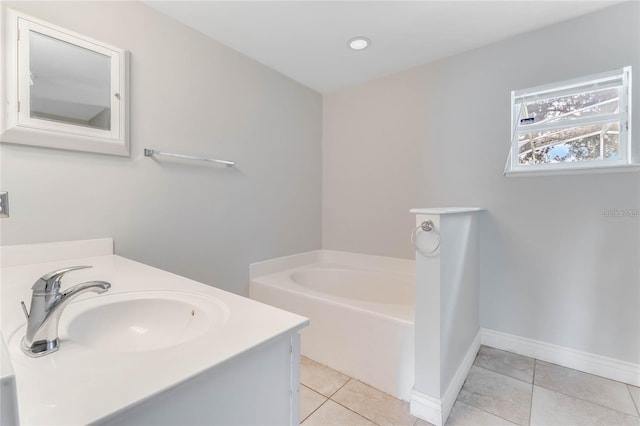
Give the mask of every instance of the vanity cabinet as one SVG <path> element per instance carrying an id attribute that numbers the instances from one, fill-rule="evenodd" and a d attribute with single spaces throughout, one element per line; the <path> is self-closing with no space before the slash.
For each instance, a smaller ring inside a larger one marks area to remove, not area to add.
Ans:
<path id="1" fill-rule="evenodd" d="M 283 336 L 237 356 L 230 360 L 151 398 L 146 401 L 100 420 L 95 424 L 104 425 L 148 425 L 153 426 L 198 425 L 297 425 L 299 421 L 299 334 Z"/>
<path id="2" fill-rule="evenodd" d="M 1 331 L 13 369 L 20 422 L 25 425 L 295 425 L 299 423 L 300 330 L 308 324 L 309 319 L 115 255 L 111 238 L 69 242 L 0 247 L 2 285 L 0 289 Z M 110 282 L 111 286 L 107 292 L 81 294 L 64 309 L 58 326 L 59 350 L 38 358 L 24 355 L 20 343 L 25 333 L 25 319 L 19 302 L 31 298 L 31 285 L 43 275 L 54 270 L 77 265 L 89 265 L 93 268 L 77 270 L 62 282 L 62 290 L 80 282 L 97 280 Z"/>

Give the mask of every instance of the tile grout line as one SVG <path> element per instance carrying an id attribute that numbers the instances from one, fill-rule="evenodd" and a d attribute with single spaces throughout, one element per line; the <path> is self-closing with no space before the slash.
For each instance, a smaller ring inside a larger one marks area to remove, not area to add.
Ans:
<path id="1" fill-rule="evenodd" d="M 353 380 L 358 381 L 358 380 L 342 372 L 335 370 L 339 373 L 345 376 L 348 380 L 331 394 L 329 397 L 316 390 L 311 387 L 306 385 L 301 382 L 301 386 L 307 387 L 309 389 L 327 399 L 323 402 L 314 410 L 300 422 L 301 424 L 305 421 L 317 411 L 323 405 L 329 400 L 344 408 L 353 413 L 377 426 L 380 426 L 380 424 L 363 414 L 356 411 L 332 398 L 349 383 Z M 361 383 L 370 387 L 375 390 L 382 393 L 387 396 L 394 399 L 399 399 L 394 396 L 380 390 L 366 383 L 362 382 Z M 412 415 L 410 416 L 414 418 L 413 425 L 418 421 L 418 418 Z M 326 367 L 331 369 L 331 367 L 325 366 Z M 308 358 L 313 361 L 315 360 Z"/>
<path id="2" fill-rule="evenodd" d="M 630 386 L 628 383 L 612 379 L 599 375 L 580 370 L 575 369 L 551 362 L 535 359 L 538 361 L 548 364 L 552 365 L 559 368 L 571 370 L 577 372 L 577 373 L 586 375 L 602 380 L 609 382 L 621 384 L 627 387 Z M 558 393 L 563 393 L 562 391 Z"/>
<path id="3" fill-rule="evenodd" d="M 481 366 L 474 364 L 472 365 L 475 366 L 475 367 L 501 375 L 527 384 L 531 384 L 532 383 L 515 377 L 513 377 L 504 373 L 493 370 L 492 369 Z"/>
<path id="4" fill-rule="evenodd" d="M 305 387 L 320 395 L 326 399 L 317 407 L 303 419 L 300 422 L 301 425 L 318 410 L 324 405 L 325 405 L 327 401 L 331 400 L 330 397 L 328 397 L 314 389 L 309 386 L 305 385 L 301 382 L 300 385 Z M 346 385 L 350 380 L 350 379 L 341 386 L 332 394 L 330 395 L 333 395 L 340 389 Z M 335 401 L 332 400 L 334 403 Z"/>
<path id="5" fill-rule="evenodd" d="M 533 376 L 532 378 L 532 382 L 530 383 L 526 381 L 510 376 L 509 375 L 492 370 L 476 365 L 475 367 L 497 374 L 510 379 L 516 380 L 523 383 L 532 385 L 532 396 L 533 394 Z M 497 414 L 488 411 L 484 409 L 468 403 L 460 401 L 475 408 L 490 414 L 496 417 L 498 417 L 511 423 L 516 425 L 519 424 L 515 422 Z M 530 409 L 528 425 L 530 425 L 531 409 L 530 405 Z M 535 363 L 536 359 L 534 359 L 534 375 L 535 373 Z M 466 384 L 466 378 L 465 381 Z M 531 401 L 530 404 L 531 406 Z"/>
<path id="6" fill-rule="evenodd" d="M 387 397 L 400 401 L 404 403 L 409 403 L 406 401 L 404 401 L 369 384 L 361 381 L 355 378 L 350 378 L 349 382 L 352 380 L 354 380 L 378 392 L 379 392 Z M 366 419 L 379 426 L 374 420 L 369 418 L 363 414 L 349 408 L 338 401 L 331 399 L 333 401 Z M 409 415 L 414 418 L 413 424 L 415 424 L 419 418 L 412 415 L 409 411 Z M 333 394 L 331 398 L 339 391 L 342 387 Z M 345 383 L 344 387 L 348 383 Z"/>
<path id="7" fill-rule="evenodd" d="M 377 426 L 381 426 L 380 425 L 371 419 L 360 413 L 344 405 L 339 402 L 332 399 L 331 400 L 331 401 L 352 412 L 356 414 L 361 417 Z"/>
<path id="8" fill-rule="evenodd" d="M 380 425 L 367 417 L 358 412 L 353 410 L 337 401 L 331 398 L 353 379 L 348 375 L 348 380 L 335 391 L 328 397 L 321 393 L 301 383 L 301 385 L 306 387 L 326 398 L 323 402 L 300 422 L 301 425 L 310 417 L 324 405 L 329 401 L 331 401 L 336 404 L 340 406 L 369 421 L 377 426 L 381 426 Z"/>
<path id="9" fill-rule="evenodd" d="M 529 384 L 530 383 L 526 381 L 519 378 L 514 377 L 496 370 L 490 368 L 477 365 L 473 364 L 478 368 L 481 368 L 494 373 L 500 374 L 502 375 L 510 378 L 516 380 Z"/>
<path id="10" fill-rule="evenodd" d="M 521 379 L 496 371 L 492 369 L 479 366 L 474 362 L 474 366 L 504 377 L 516 380 L 531 385 L 531 394 L 528 420 L 527 424 L 531 426 L 531 421 L 533 409 L 533 393 L 536 386 L 549 391 L 604 408 L 623 415 L 637 418 L 640 417 L 640 407 L 636 402 L 631 392 L 631 388 L 628 384 L 618 381 L 607 379 L 613 382 L 621 384 L 627 388 L 627 393 L 631 399 L 634 408 L 638 415 L 632 414 L 589 400 L 576 396 L 542 385 L 536 383 L 536 377 L 537 363 L 541 361 L 533 357 L 534 363 L 532 382 L 527 382 Z M 337 389 L 328 397 L 312 388 L 301 383 L 301 385 L 317 393 L 326 399 L 320 405 L 301 421 L 301 424 L 314 414 L 317 411 L 329 400 L 365 419 L 377 425 L 379 424 L 364 415 L 348 407 L 333 399 L 334 396 L 350 382 L 353 378 L 345 374 L 348 379 L 344 384 Z M 506 421 L 513 423 L 512 421 L 496 414 L 470 404 L 469 405 L 479 410 Z M 459 394 L 455 401 L 467 404 L 459 399 Z M 416 417 L 414 424 L 419 420 Z M 585 373 L 593 376 L 593 374 Z M 564 368 L 568 367 L 558 366 Z M 465 377 L 465 384 L 467 379 Z"/>
<path id="11" fill-rule="evenodd" d="M 572 398 L 576 399 L 608 409 L 627 416 L 638 417 L 611 407 L 579 397 L 554 389 L 548 387 L 540 384 L 535 384 L 535 367 L 538 361 L 542 361 L 534 358 L 534 376 L 533 380 L 532 385 Z M 525 383 L 530 384 L 524 381 L 490 369 L 479 366 L 474 364 L 475 367 L 483 369 L 503 376 L 509 378 Z M 628 389 L 628 384 L 610 379 L 602 378 L 620 384 L 624 386 Z M 629 395 L 632 400 L 634 407 L 638 410 L 640 415 L 640 407 L 635 407 L 635 402 L 632 397 L 629 390 Z M 579 370 L 574 370 L 592 376 L 603 378 L 600 376 L 594 375 L 589 373 L 585 373 Z M 558 365 L 559 367 L 564 368 L 572 369 Z M 533 394 L 533 386 L 532 388 L 532 396 Z"/>
<path id="12" fill-rule="evenodd" d="M 334 394 L 335 395 L 350 382 L 355 379 L 349 376 L 349 380 L 333 393 L 329 399 L 330 400 L 335 403 L 348 410 L 369 421 L 373 423 L 378 426 L 380 426 L 376 422 L 372 420 L 360 413 L 348 407 L 333 399 Z"/>
<path id="13" fill-rule="evenodd" d="M 592 401 L 576 396 L 539 384 L 535 384 L 535 379 L 534 381 L 534 385 L 544 389 L 550 391 L 572 398 L 595 405 L 625 415 L 633 417 L 639 417 L 602 404 L 597 402 Z M 622 385 L 628 389 L 628 384 L 621 382 L 609 379 L 603 378 L 612 382 L 618 383 Z M 579 370 L 575 370 L 581 373 L 596 377 L 603 377 L 583 372 Z M 629 391 L 628 392 L 629 396 L 632 401 L 632 403 L 635 407 L 635 402 Z M 558 367 L 574 370 L 563 366 Z M 536 358 L 536 363 L 538 360 Z"/>
<path id="14" fill-rule="evenodd" d="M 531 426 L 531 420 L 533 409 L 533 396 L 535 385 L 535 377 L 536 371 L 537 359 L 534 358 L 533 373 L 532 377 L 531 390 L 530 408 L 528 425 Z"/>
<path id="15" fill-rule="evenodd" d="M 462 401 L 457 397 L 454 403 L 459 401 L 464 404 L 491 415 L 498 418 L 506 421 L 514 425 L 518 425 L 517 423 L 499 415 L 486 410 L 483 408 L 477 407 L 474 405 L 467 402 Z M 487 368 L 481 367 L 474 362 L 472 366 L 506 377 L 510 379 L 517 380 L 521 382 L 529 384 L 530 383 L 523 380 L 517 379 L 514 377 L 509 376 L 503 373 L 500 373 L 496 371 L 490 370 Z M 531 423 L 531 413 L 529 413 L 529 423 Z M 468 376 L 464 379 L 464 383 L 466 383 L 467 383 Z M 534 362 L 534 375 L 535 373 L 535 358 L 533 358 Z M 459 393 L 458 391 L 458 397 L 459 397 L 462 390 L 461 388 Z M 533 387 L 531 393 L 533 396 Z M 533 382 L 531 385 L 533 386 Z M 463 383 L 463 389 L 464 385 Z"/>
<path id="16" fill-rule="evenodd" d="M 347 376 L 348 378 L 348 380 L 335 391 L 328 397 L 328 399 L 332 399 L 334 395 L 338 392 L 350 382 L 353 378 L 349 376 Z M 336 402 L 335 400 L 334 402 Z"/>
<path id="17" fill-rule="evenodd" d="M 512 424 L 517 425 L 518 424 L 510 420 L 497 414 L 490 412 L 483 408 L 478 407 L 470 403 L 459 400 L 459 396 L 463 389 L 461 389 L 454 403 L 454 406 L 456 402 L 460 402 L 473 408 L 484 412 L 492 416 L 499 418 L 508 422 Z M 513 380 L 518 380 L 522 382 L 522 380 L 516 379 L 505 374 L 486 369 L 485 370 L 493 372 L 493 373 L 501 375 L 505 377 L 515 379 Z M 485 368 L 476 365 L 474 360 L 473 366 L 483 369 Z M 467 377 L 462 385 L 466 384 L 468 377 Z M 452 409 L 453 411 L 453 406 Z"/>
<path id="18" fill-rule="evenodd" d="M 457 400 L 455 401 L 469 406 L 473 408 L 488 414 L 492 416 L 503 420 L 516 426 L 521 426 L 516 423 L 506 418 L 496 414 L 488 411 L 482 408 L 476 406 L 470 403 L 468 403 L 463 401 Z"/>
<path id="19" fill-rule="evenodd" d="M 565 369 L 571 370 L 579 373 L 582 374 L 597 378 L 605 381 L 617 383 L 621 383 L 626 385 L 626 383 L 596 374 L 591 373 L 562 365 L 553 362 L 545 361 L 540 359 L 536 359 L 541 362 Z"/>
<path id="20" fill-rule="evenodd" d="M 536 385 L 537 386 L 546 390 L 553 392 L 572 398 L 598 406 L 627 416 L 635 417 L 639 417 L 619 410 L 602 404 L 597 402 L 595 402 L 576 396 L 565 393 L 539 384 Z M 629 394 L 630 398 L 632 396 Z M 635 402 L 634 405 L 635 407 Z"/>
<path id="21" fill-rule="evenodd" d="M 638 414 L 639 418 L 640 416 L 640 407 L 636 402 L 631 392 L 631 388 L 629 384 L 625 384 L 626 387 Z"/>
<path id="22" fill-rule="evenodd" d="M 507 377 L 529 384 L 530 382 L 524 380 L 516 377 L 511 376 L 505 373 L 500 372 L 490 368 L 487 366 L 481 366 L 476 363 L 479 355 L 479 351 L 472 365 L 496 373 L 501 374 Z M 514 352 L 492 348 L 498 351 L 506 352 L 518 358 L 526 358 L 534 361 L 534 366 L 536 360 L 535 358 L 523 355 L 518 354 Z M 502 365 L 508 364 L 505 362 L 501 362 Z M 494 355 L 490 357 L 495 358 Z M 481 345 L 481 347 L 483 346 L 485 345 Z"/>
<path id="23" fill-rule="evenodd" d="M 377 426 L 381 426 L 380 425 L 367 417 L 345 406 L 339 402 L 331 398 L 335 395 L 350 382 L 354 379 L 353 378 L 337 370 L 334 370 L 345 376 L 348 380 L 342 385 L 332 393 L 328 397 L 322 393 L 310 387 L 305 385 L 301 381 L 300 385 L 304 386 L 326 398 L 327 399 L 323 402 L 314 410 L 299 423 L 301 424 L 314 414 L 317 411 L 329 400 L 361 417 Z M 324 367 L 331 368 L 326 366 Z"/>
<path id="24" fill-rule="evenodd" d="M 310 417 L 321 407 L 328 401 L 331 399 L 327 398 L 325 400 L 302 420 L 300 421 L 300 425 L 301 425 Z"/>
<path id="25" fill-rule="evenodd" d="M 330 400 L 334 402 L 331 398 L 334 395 L 348 383 L 351 381 L 351 377 L 341 373 L 349 379 L 329 396 L 327 396 L 315 389 L 300 382 L 300 385 L 305 387 L 320 395 L 326 399 L 310 413 L 306 417 L 300 421 L 300 425 L 301 424 L 314 414 L 318 410 Z M 326 366 L 324 367 L 331 368 Z"/>

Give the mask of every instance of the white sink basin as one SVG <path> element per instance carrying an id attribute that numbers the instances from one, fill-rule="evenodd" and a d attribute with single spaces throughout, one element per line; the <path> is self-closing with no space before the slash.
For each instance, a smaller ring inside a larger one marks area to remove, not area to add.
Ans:
<path id="1" fill-rule="evenodd" d="M 63 351 L 66 342 L 73 342 L 99 351 L 118 352 L 133 352 L 150 351 L 180 345 L 198 338 L 213 328 L 222 326 L 228 320 L 229 310 L 223 303 L 213 298 L 193 293 L 166 291 L 142 291 L 116 294 L 104 294 L 70 304 L 63 314 L 60 324 L 60 336 L 65 337 L 61 346 Z"/>

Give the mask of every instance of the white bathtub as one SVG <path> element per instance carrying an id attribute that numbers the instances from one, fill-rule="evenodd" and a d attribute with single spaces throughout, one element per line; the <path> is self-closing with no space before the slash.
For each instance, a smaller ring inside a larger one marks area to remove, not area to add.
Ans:
<path id="1" fill-rule="evenodd" d="M 306 356 L 360 380 L 403 400 L 409 400 L 414 381 L 414 294 L 415 268 L 414 261 L 324 250 L 320 250 L 251 264 L 250 298 L 311 318 L 310 326 L 302 331 L 301 351 Z"/>

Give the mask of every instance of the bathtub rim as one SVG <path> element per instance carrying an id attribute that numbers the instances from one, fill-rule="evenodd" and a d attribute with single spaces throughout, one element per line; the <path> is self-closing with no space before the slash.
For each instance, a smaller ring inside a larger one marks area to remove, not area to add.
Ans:
<path id="1" fill-rule="evenodd" d="M 333 263 L 356 269 L 363 269 L 373 271 L 381 271 L 407 273 L 415 276 L 415 259 L 408 259 L 374 255 L 343 251 L 324 249 L 318 249 L 254 262 L 249 265 L 250 280 L 296 268 L 300 268 L 313 263 Z"/>
<path id="2" fill-rule="evenodd" d="M 314 263 L 251 279 L 250 284 L 250 298 L 253 298 L 253 285 L 266 286 L 278 291 L 294 294 L 296 297 L 300 297 L 320 303 L 325 303 L 345 309 L 352 310 L 371 317 L 393 322 L 405 326 L 413 327 L 415 323 L 415 303 L 411 305 L 389 304 L 361 301 L 322 292 L 306 287 L 294 282 L 291 278 L 292 273 L 309 269 L 326 268 L 330 267 L 351 270 L 362 271 L 366 269 L 355 268 L 350 265 L 321 263 Z M 390 312 L 393 308 L 385 310 L 384 307 L 396 307 L 403 310 L 408 309 L 409 314 L 404 316 Z M 415 285 L 415 281 L 413 278 L 410 284 Z M 412 274 L 399 273 L 399 274 L 412 276 Z M 383 272 L 378 269 L 372 272 Z M 383 271 L 392 274 L 396 273 Z"/>

